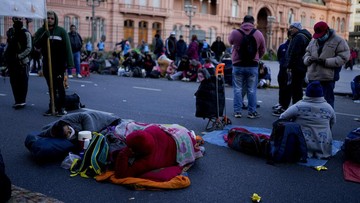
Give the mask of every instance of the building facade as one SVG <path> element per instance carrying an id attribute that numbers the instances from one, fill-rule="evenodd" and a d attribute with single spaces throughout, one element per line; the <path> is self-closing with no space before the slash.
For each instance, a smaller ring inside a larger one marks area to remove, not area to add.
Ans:
<path id="1" fill-rule="evenodd" d="M 95 45 L 102 37 L 106 39 L 104 48 L 108 51 L 115 49 L 115 44 L 123 39 L 128 39 L 133 47 L 137 47 L 142 40 L 152 44 L 154 34 L 159 33 L 165 39 L 175 30 L 177 37 L 182 34 L 187 42 L 192 34 L 197 34 L 200 39 L 205 39 L 212 44 L 219 35 L 227 45 L 227 36 L 232 30 L 239 27 L 245 15 L 249 14 L 254 16 L 257 29 L 264 34 L 268 49 L 276 50 L 278 46 L 286 40 L 287 29 L 292 22 L 297 21 L 302 23 L 303 27 L 313 33 L 313 25 L 319 21 L 325 21 L 342 37 L 349 40 L 349 22 L 351 11 L 351 1 L 345 0 L 289 0 L 285 1 L 271 0 L 155 0 L 47 0 L 47 9 L 55 11 L 59 18 L 59 25 L 68 30 L 71 24 L 75 24 L 84 40 L 93 40 Z M 6 42 L 6 31 L 12 24 L 10 17 L 0 17 L 0 28 L 1 42 Z M 28 29 L 33 33 L 44 23 L 38 19 L 28 23 Z"/>

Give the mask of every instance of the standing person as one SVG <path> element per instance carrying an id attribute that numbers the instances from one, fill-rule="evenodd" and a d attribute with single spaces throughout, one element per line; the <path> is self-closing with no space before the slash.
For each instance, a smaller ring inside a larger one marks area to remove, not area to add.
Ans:
<path id="1" fill-rule="evenodd" d="M 90 57 L 91 52 L 92 54 L 93 49 L 91 41 L 89 40 L 86 44 L 86 52 L 88 57 Z"/>
<path id="2" fill-rule="evenodd" d="M 335 81 L 337 80 L 336 75 L 338 74 L 337 70 L 347 62 L 350 57 L 350 52 L 349 47 L 346 41 L 342 38 L 336 34 L 334 30 L 328 27 L 327 23 L 320 21 L 314 25 L 314 32 L 313 38 L 306 49 L 306 52 L 303 59 L 304 62 L 308 67 L 307 77 L 310 82 L 315 80 L 320 81 L 321 85 L 323 89 L 324 95 L 325 100 L 334 108 L 334 93 Z"/>
<path id="3" fill-rule="evenodd" d="M 175 61 L 175 57 L 177 49 L 176 47 L 176 43 L 177 41 L 175 36 L 176 34 L 173 30 L 170 35 L 166 40 L 165 44 L 166 52 L 166 56 L 170 59 L 174 61 Z"/>
<path id="4" fill-rule="evenodd" d="M 63 83 L 64 81 L 64 73 L 67 67 L 73 67 L 74 65 L 71 47 L 69 37 L 64 28 L 58 26 L 58 17 L 54 11 L 47 11 L 47 18 L 49 30 L 48 32 L 45 28 L 45 25 L 37 30 L 35 34 L 34 43 L 36 48 L 41 48 L 42 53 L 43 57 L 43 73 L 47 83 L 50 92 L 52 91 L 50 88 L 50 78 L 52 76 L 55 110 L 56 116 L 62 116 L 67 114 L 64 107 L 65 99 L 65 91 Z M 52 75 L 50 76 L 47 49 L 48 51 L 47 42 L 48 37 L 50 41 L 51 64 L 52 70 Z M 52 115 L 51 106 L 51 93 L 50 98 L 49 109 L 43 114 L 46 116 Z"/>
<path id="5" fill-rule="evenodd" d="M 197 35 L 192 35 L 192 38 L 187 50 L 187 54 L 189 58 L 189 60 L 194 59 L 198 61 L 199 61 L 199 43 L 197 39 Z"/>
<path id="6" fill-rule="evenodd" d="M 27 29 L 23 27 L 23 19 L 19 17 L 12 17 L 13 25 L 7 32 L 7 46 L 4 53 L 7 64 L 8 70 L 10 77 L 10 82 L 12 89 L 15 102 L 12 108 L 19 109 L 26 107 L 26 98 L 28 90 L 28 81 L 29 63 L 30 59 L 29 58 L 32 48 L 31 34 Z"/>
<path id="7" fill-rule="evenodd" d="M 285 56 L 291 39 L 291 34 L 289 30 L 287 34 L 288 38 L 284 43 L 280 45 L 277 51 L 277 59 L 279 63 L 279 71 L 277 77 L 279 88 L 279 93 L 278 104 L 272 107 L 276 111 L 283 107 L 282 106 L 290 103 L 291 97 L 290 97 L 286 95 L 290 95 L 290 86 L 288 82 L 288 75 L 287 68 L 285 64 L 286 60 Z"/>
<path id="8" fill-rule="evenodd" d="M 164 47 L 163 40 L 161 38 L 159 34 L 155 34 L 155 38 L 154 40 L 155 46 L 154 44 L 154 49 L 153 53 L 156 55 L 156 59 L 160 57 L 164 51 Z"/>
<path id="9" fill-rule="evenodd" d="M 302 57 L 304 56 L 306 47 L 307 47 L 311 39 L 311 35 L 306 29 L 302 29 L 302 24 L 298 22 L 294 22 L 290 25 L 289 29 L 291 37 L 291 40 L 285 56 L 285 66 L 287 70 L 288 74 L 288 81 L 290 84 L 290 94 L 283 95 L 289 97 L 283 100 L 285 102 L 280 105 L 283 107 L 273 112 L 273 116 L 279 116 L 289 107 L 291 99 L 293 104 L 302 99 L 303 95 L 303 84 L 306 76 L 307 68 L 303 61 Z"/>
<path id="10" fill-rule="evenodd" d="M 97 45 L 98 49 L 98 51 L 104 51 L 105 45 L 104 41 L 103 40 L 102 38 L 98 43 Z"/>
<path id="11" fill-rule="evenodd" d="M 219 62 L 222 55 L 225 52 L 226 48 L 226 47 L 223 41 L 222 41 L 220 36 L 217 36 L 216 41 L 213 42 L 211 46 L 211 50 L 214 52 L 216 60 Z"/>
<path id="12" fill-rule="evenodd" d="M 233 67 L 233 73 L 234 109 L 234 118 L 241 118 L 242 116 L 241 112 L 243 100 L 242 93 L 242 87 L 246 88 L 246 92 L 248 99 L 248 113 L 247 117 L 251 119 L 260 117 L 260 114 L 256 110 L 256 106 L 257 100 L 256 95 L 258 79 L 258 67 L 260 58 L 264 55 L 266 49 L 264 37 L 260 31 L 255 29 L 254 22 L 255 22 L 254 17 L 250 15 L 245 15 L 243 22 L 238 30 L 233 30 L 230 34 L 228 40 L 231 46 L 233 45 L 232 59 Z M 246 38 L 253 42 L 246 43 Z M 247 45 L 251 45 L 251 50 L 249 50 Z M 247 51 L 240 51 L 245 50 Z"/>
<path id="13" fill-rule="evenodd" d="M 179 39 L 176 43 L 176 58 L 175 63 L 178 67 L 180 60 L 181 62 L 182 57 L 186 54 L 187 49 L 187 45 L 183 38 L 183 35 L 181 35 L 180 34 Z"/>
<path id="14" fill-rule="evenodd" d="M 76 71 L 76 75 L 78 78 L 82 78 L 81 74 L 80 73 L 80 58 L 83 41 L 80 35 L 76 30 L 76 26 L 75 25 L 71 25 L 70 28 L 70 32 L 68 33 L 71 45 L 72 52 L 73 54 L 73 58 L 75 66 Z M 68 68 L 67 70 L 69 79 L 70 78 L 73 78 L 72 72 L 72 68 Z"/>

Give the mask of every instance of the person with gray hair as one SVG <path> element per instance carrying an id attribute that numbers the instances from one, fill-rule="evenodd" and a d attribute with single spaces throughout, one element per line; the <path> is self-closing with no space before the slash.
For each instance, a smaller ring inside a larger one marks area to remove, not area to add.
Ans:
<path id="1" fill-rule="evenodd" d="M 291 91 L 288 92 L 291 93 L 283 96 L 288 97 L 284 99 L 283 105 L 281 103 L 281 108 L 274 111 L 273 114 L 275 116 L 279 116 L 283 113 L 289 106 L 292 99 L 292 105 L 299 101 L 303 98 L 303 90 L 302 88 L 304 83 L 305 77 L 307 71 L 307 67 L 304 63 L 302 59 L 305 53 L 305 50 L 309 43 L 312 37 L 309 31 L 302 28 L 301 22 L 292 22 L 289 28 L 290 36 L 291 40 L 285 55 L 285 59 L 284 66 L 287 70 L 288 76 L 287 80 Z"/>

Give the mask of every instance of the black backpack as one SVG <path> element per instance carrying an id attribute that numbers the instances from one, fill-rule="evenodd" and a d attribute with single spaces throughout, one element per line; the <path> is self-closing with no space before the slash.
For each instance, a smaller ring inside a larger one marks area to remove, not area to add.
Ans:
<path id="1" fill-rule="evenodd" d="M 273 123 L 273 127 L 270 138 L 270 145 L 267 157 L 267 163 L 272 164 L 276 162 L 299 162 L 307 163 L 307 145 L 304 136 L 302 132 L 301 127 L 298 123 L 292 122 L 285 119 L 278 119 Z"/>
<path id="2" fill-rule="evenodd" d="M 342 149 L 344 151 L 346 159 L 349 160 L 359 163 L 360 163 L 360 127 L 358 128 L 353 130 L 346 136 Z"/>
<path id="3" fill-rule="evenodd" d="M 80 96 L 78 94 L 74 93 L 71 95 L 66 95 L 65 98 L 65 108 L 67 111 L 76 110 L 82 108 L 86 107 L 80 102 Z"/>
<path id="4" fill-rule="evenodd" d="M 238 29 L 237 29 L 243 36 L 240 47 L 237 51 L 238 51 L 238 54 L 241 61 L 240 64 L 244 66 L 253 65 L 254 65 L 254 59 L 256 56 L 258 48 L 257 47 L 257 43 L 255 38 L 253 35 L 256 30 L 257 29 L 253 29 L 247 36 L 242 30 Z"/>

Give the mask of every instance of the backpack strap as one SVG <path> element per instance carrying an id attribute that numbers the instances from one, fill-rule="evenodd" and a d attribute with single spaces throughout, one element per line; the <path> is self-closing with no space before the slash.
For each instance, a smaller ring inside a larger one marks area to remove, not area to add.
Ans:
<path id="1" fill-rule="evenodd" d="M 249 34 L 249 36 L 253 35 L 254 33 L 257 29 L 254 28 L 254 30 L 253 28 Z M 243 33 L 245 32 L 240 29 L 237 29 L 237 31 L 238 31 L 243 35 L 245 36 L 247 34 Z"/>

